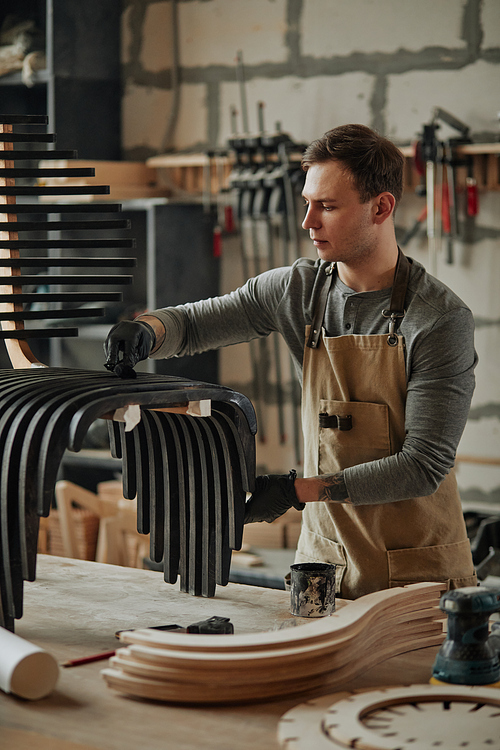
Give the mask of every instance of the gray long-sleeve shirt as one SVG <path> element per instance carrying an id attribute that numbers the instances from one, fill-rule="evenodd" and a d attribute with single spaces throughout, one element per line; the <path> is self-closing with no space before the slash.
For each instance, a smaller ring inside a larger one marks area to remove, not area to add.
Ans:
<path id="1" fill-rule="evenodd" d="M 471 311 L 450 289 L 427 273 L 422 265 L 413 260 L 406 302 L 407 312 L 398 330 L 405 339 L 407 384 L 408 391 L 405 415 L 406 437 L 401 451 L 389 457 L 348 468 L 343 473 L 351 501 L 356 504 L 389 502 L 432 494 L 453 465 L 457 446 L 465 426 L 475 383 L 474 370 L 477 360 L 474 348 L 474 324 Z M 279 331 L 285 339 L 300 377 L 302 369 L 305 326 L 311 323 L 318 295 L 326 279 L 324 269 L 327 263 L 300 258 L 290 267 L 274 269 L 249 280 L 244 286 L 224 296 L 155 311 L 166 328 L 165 342 L 153 356 L 159 358 L 188 355 L 247 341 Z M 389 321 L 381 313 L 389 304 L 391 289 L 356 294 L 336 277 L 328 298 L 324 321 L 327 336 L 387 333 Z"/>

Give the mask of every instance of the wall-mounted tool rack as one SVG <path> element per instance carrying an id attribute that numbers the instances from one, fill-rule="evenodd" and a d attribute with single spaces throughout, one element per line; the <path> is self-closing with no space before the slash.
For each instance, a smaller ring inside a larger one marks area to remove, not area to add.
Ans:
<path id="1" fill-rule="evenodd" d="M 212 192 L 215 195 L 220 188 L 227 189 L 229 184 L 229 177 L 234 165 L 234 160 L 231 156 L 225 155 L 211 157 L 202 153 L 158 155 L 147 160 L 146 164 L 166 173 L 170 185 L 188 193 L 201 195 L 204 189 L 206 168 L 210 168 Z M 465 157 L 470 155 L 473 159 L 475 180 L 480 191 L 500 191 L 500 143 L 473 144 L 457 146 L 456 155 Z M 400 149 L 406 158 L 406 189 L 415 190 L 420 178 L 413 163 L 414 150 L 411 145 Z M 458 167 L 458 187 L 465 186 L 467 171 L 466 167 Z M 300 154 L 290 154 L 290 161 L 300 161 Z M 222 172 L 224 178 L 221 185 L 220 176 Z"/>
<path id="2" fill-rule="evenodd" d="M 236 163 L 232 155 L 220 154 L 214 152 L 214 154 L 198 153 L 177 155 L 173 154 L 161 155 L 149 158 L 146 163 L 149 167 L 154 167 L 159 171 L 160 175 L 164 172 L 169 186 L 189 193 L 202 195 L 207 188 L 207 172 L 210 176 L 210 186 L 212 195 L 229 190 L 230 176 Z M 288 155 L 291 162 L 300 162 L 300 153 Z M 278 161 L 276 157 L 270 156 L 269 161 Z M 255 161 L 256 166 L 260 163 L 257 157 Z"/>
<path id="3" fill-rule="evenodd" d="M 479 191 L 500 191 L 500 143 L 470 143 L 472 144 L 457 145 L 454 152 L 458 158 L 472 158 L 473 164 L 473 174 Z M 412 146 L 400 148 L 406 159 L 406 189 L 415 190 L 421 178 L 414 165 L 414 150 Z M 466 165 L 458 165 L 457 170 L 457 188 L 464 190 L 468 173 Z"/>

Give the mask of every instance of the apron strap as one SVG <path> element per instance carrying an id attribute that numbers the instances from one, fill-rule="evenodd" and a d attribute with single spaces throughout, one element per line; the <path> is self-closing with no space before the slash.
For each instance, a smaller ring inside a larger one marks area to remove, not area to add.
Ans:
<path id="1" fill-rule="evenodd" d="M 405 315 L 405 301 L 410 272 L 410 262 L 407 257 L 403 254 L 400 248 L 398 248 L 399 252 L 394 278 L 389 308 L 382 311 L 383 316 L 390 319 L 387 343 L 391 346 L 396 346 L 398 341 L 397 339 L 396 330 L 398 323 Z"/>
<path id="2" fill-rule="evenodd" d="M 384 316 L 390 319 L 388 342 L 391 346 L 397 344 L 397 338 L 395 332 L 397 320 L 405 316 L 405 300 L 410 271 L 410 261 L 398 247 L 399 252 L 392 289 L 389 309 L 382 312 Z M 331 263 L 324 270 L 327 277 L 319 296 L 306 345 L 310 348 L 317 348 L 321 333 L 328 297 L 331 287 L 335 264 Z"/>
<path id="3" fill-rule="evenodd" d="M 327 277 L 322 289 L 321 290 L 319 298 L 315 308 L 314 317 L 311 326 L 309 335 L 306 344 L 310 348 L 317 348 L 322 328 L 325 311 L 328 297 L 331 287 L 335 265 L 334 263 L 330 263 L 325 269 L 325 273 Z"/>
<path id="4" fill-rule="evenodd" d="M 389 311 L 390 313 L 397 312 L 404 315 L 405 309 L 405 299 L 410 273 L 410 263 L 408 259 L 398 247 L 399 251 L 392 290 Z"/>

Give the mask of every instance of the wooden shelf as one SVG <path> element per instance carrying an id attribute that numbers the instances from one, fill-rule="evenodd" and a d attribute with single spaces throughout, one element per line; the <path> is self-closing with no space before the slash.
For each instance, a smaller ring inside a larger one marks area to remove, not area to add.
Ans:
<path id="1" fill-rule="evenodd" d="M 207 182 L 206 168 L 210 168 L 210 180 L 212 195 L 223 189 L 227 189 L 229 176 L 234 164 L 234 159 L 230 156 L 216 156 L 210 159 L 206 153 L 192 153 L 190 154 L 166 154 L 152 157 L 146 161 L 146 165 L 165 172 L 166 179 L 171 186 L 192 194 L 201 195 Z M 455 147 L 457 155 L 473 157 L 473 172 L 479 191 L 500 191 L 500 143 L 473 143 Z M 413 163 L 414 146 L 407 146 L 399 148 L 407 160 L 405 179 L 405 189 L 414 191 L 421 179 Z M 457 166 L 457 187 L 460 191 L 465 186 L 467 175 L 467 166 Z M 297 163 L 300 159 L 300 153 L 290 155 L 290 161 Z"/>
<path id="2" fill-rule="evenodd" d="M 500 143 L 472 143 L 457 146 L 454 151 L 458 157 L 472 157 L 473 163 L 473 176 L 480 192 L 492 191 L 493 192 L 500 191 Z M 405 179 L 405 188 L 413 191 L 421 180 L 413 162 L 414 152 L 414 146 L 407 146 L 400 149 L 407 160 L 407 165 Z M 467 164 L 456 167 L 456 184 L 459 191 L 464 189 L 468 173 Z"/>

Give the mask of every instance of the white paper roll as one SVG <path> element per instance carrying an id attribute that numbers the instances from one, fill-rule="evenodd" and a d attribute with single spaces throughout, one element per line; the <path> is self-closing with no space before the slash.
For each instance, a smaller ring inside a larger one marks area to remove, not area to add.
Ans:
<path id="1" fill-rule="evenodd" d="M 4 628 L 0 627 L 0 688 L 7 693 L 12 693 L 20 697 L 31 700 L 36 700 L 47 696 L 54 688 L 57 682 L 59 671 L 58 664 L 52 655 L 35 645 L 23 639 Z"/>

